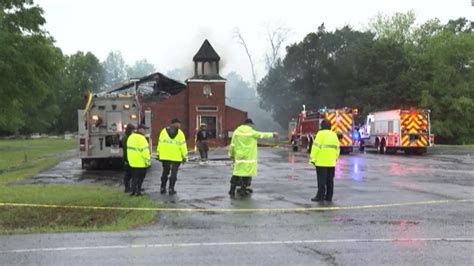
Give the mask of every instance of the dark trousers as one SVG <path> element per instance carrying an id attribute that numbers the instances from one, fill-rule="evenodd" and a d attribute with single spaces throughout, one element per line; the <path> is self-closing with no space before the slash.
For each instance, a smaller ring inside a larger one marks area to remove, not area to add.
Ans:
<path id="1" fill-rule="evenodd" d="M 124 181 L 125 192 L 130 192 L 130 188 L 132 176 L 132 172 L 130 167 L 126 162 L 124 165 L 124 172 L 123 183 Z"/>
<path id="2" fill-rule="evenodd" d="M 208 150 L 209 150 L 208 146 L 207 141 L 199 141 L 198 143 L 198 147 L 200 154 L 201 160 L 207 160 L 208 158 Z"/>
<path id="3" fill-rule="evenodd" d="M 166 184 L 169 177 L 170 182 L 169 187 L 170 189 L 174 189 L 175 184 L 176 184 L 179 167 L 181 163 L 179 162 L 166 161 L 162 161 L 163 170 L 161 178 L 161 186 L 162 188 L 166 188 Z"/>
<path id="4" fill-rule="evenodd" d="M 322 200 L 332 201 L 334 186 L 335 167 L 324 167 L 316 166 L 318 189 L 318 191 L 316 197 L 317 199 Z"/>
<path id="5" fill-rule="evenodd" d="M 131 167 L 132 176 L 131 189 L 132 194 L 138 195 L 142 193 L 141 192 L 142 185 L 146 175 L 146 168 L 135 168 Z"/>
<path id="6" fill-rule="evenodd" d="M 236 187 L 240 186 L 240 190 L 239 190 L 241 194 L 247 194 L 247 187 L 250 187 L 251 185 L 252 177 L 247 177 L 249 176 L 244 177 L 240 176 L 232 176 L 230 183 L 231 183 L 229 194 L 234 194 L 236 189 Z"/>
<path id="7" fill-rule="evenodd" d="M 240 186 L 244 185 L 245 186 L 251 186 L 252 177 L 233 176 L 232 176 L 231 181 L 231 185 Z"/>

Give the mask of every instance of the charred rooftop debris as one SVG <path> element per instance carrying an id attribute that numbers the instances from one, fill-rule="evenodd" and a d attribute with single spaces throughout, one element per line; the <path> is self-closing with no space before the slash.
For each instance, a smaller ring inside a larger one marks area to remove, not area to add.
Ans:
<path id="1" fill-rule="evenodd" d="M 123 84 L 119 87 L 109 91 L 106 93 L 114 93 L 129 90 L 135 89 L 135 86 L 143 94 L 144 100 L 148 101 L 152 101 L 158 98 L 165 96 L 173 96 L 178 94 L 182 91 L 188 86 L 180 82 L 170 78 L 158 72 L 156 72 L 149 75 L 136 79 L 132 79 L 128 82 Z"/>

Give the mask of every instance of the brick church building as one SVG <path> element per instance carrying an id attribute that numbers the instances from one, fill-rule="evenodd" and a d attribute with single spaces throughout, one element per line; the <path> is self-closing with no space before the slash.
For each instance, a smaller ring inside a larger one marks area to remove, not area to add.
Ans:
<path id="1" fill-rule="evenodd" d="M 219 73 L 219 65 L 220 57 L 211 45 L 208 40 L 205 40 L 201 47 L 193 58 L 194 64 L 194 75 L 186 80 L 186 88 L 177 94 L 157 103 L 153 103 L 145 104 L 145 108 L 152 110 L 152 135 L 153 143 L 157 143 L 158 135 L 161 129 L 169 125 L 171 119 L 178 118 L 182 124 L 182 129 L 187 138 L 189 148 L 193 147 L 195 136 L 201 124 L 206 124 L 211 136 L 209 141 L 209 145 L 214 147 L 227 145 L 233 130 L 245 120 L 248 116 L 247 112 L 225 105 L 225 90 L 226 80 Z"/>

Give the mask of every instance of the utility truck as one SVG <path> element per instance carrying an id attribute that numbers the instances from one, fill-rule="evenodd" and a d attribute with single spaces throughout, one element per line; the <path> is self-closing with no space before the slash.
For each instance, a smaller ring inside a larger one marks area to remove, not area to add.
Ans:
<path id="1" fill-rule="evenodd" d="M 147 127 L 146 134 L 151 152 L 152 142 L 152 138 L 150 137 L 152 125 L 152 115 L 151 110 L 144 110 L 142 106 L 142 101 L 149 100 L 147 101 L 158 102 L 167 97 L 180 93 L 187 86 L 180 82 L 169 78 L 158 72 L 138 79 L 133 79 L 112 90 L 103 93 L 95 94 L 88 92 L 85 97 L 86 101 L 84 109 L 78 110 L 78 122 L 79 148 L 82 165 L 82 168 L 89 169 L 119 168 L 123 166 L 123 158 L 122 139 L 126 128 L 129 123 L 135 126 L 143 124 Z"/>

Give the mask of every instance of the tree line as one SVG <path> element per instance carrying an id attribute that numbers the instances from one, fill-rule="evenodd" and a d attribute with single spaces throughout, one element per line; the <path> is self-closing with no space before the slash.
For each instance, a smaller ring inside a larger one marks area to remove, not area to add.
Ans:
<path id="1" fill-rule="evenodd" d="M 271 111 L 275 120 L 284 128 L 288 128 L 288 121 L 297 115 L 304 103 L 309 109 L 318 109 L 323 106 L 332 107 L 356 107 L 361 115 L 358 122 L 363 123 L 361 118 L 369 112 L 400 108 L 404 109 L 417 108 L 431 109 L 432 128 L 438 143 L 466 144 L 474 142 L 474 23 L 463 18 L 455 19 L 443 24 L 437 18 L 415 26 L 415 12 L 396 13 L 391 16 L 379 15 L 371 20 L 367 30 L 356 30 L 347 25 L 329 32 L 323 24 L 300 41 L 286 47 L 286 56 L 274 64 L 262 80 L 258 83 L 257 90 L 261 98 L 260 105 L 267 110 Z"/>
<path id="2" fill-rule="evenodd" d="M 97 93 L 106 88 L 110 88 L 130 78 L 143 76 L 155 71 L 155 67 L 145 59 L 137 61 L 133 66 L 127 65 L 119 51 L 111 51 L 103 63 L 93 53 L 79 51 L 71 55 L 65 55 L 59 48 L 54 45 L 54 40 L 43 28 L 46 22 L 43 15 L 43 10 L 31 0 L 1 0 L 0 6 L 0 135 L 56 132 L 77 131 L 77 110 L 83 103 L 84 93 L 87 89 Z"/>
<path id="3" fill-rule="evenodd" d="M 299 112 L 303 104 L 312 109 L 322 107 L 357 107 L 362 117 L 369 112 L 394 108 L 428 108 L 432 110 L 432 128 L 438 142 L 458 144 L 474 142 L 474 69 L 474 44 L 473 23 L 463 18 L 455 19 L 443 24 L 437 18 L 415 26 L 415 14 L 411 12 L 388 16 L 380 15 L 373 19 L 366 30 L 356 30 L 348 25 L 329 32 L 323 24 L 300 41 L 286 47 L 286 56 L 282 59 L 273 56 L 267 74 L 258 82 L 257 91 L 260 97 L 260 106 L 272 113 L 273 117 L 283 128 L 287 128 L 289 120 Z M 130 78 L 143 76 L 155 71 L 155 67 L 144 59 L 128 67 L 119 51 L 111 51 L 103 63 L 92 52 L 80 52 L 66 56 L 54 43 L 54 39 L 44 29 L 45 21 L 42 9 L 31 0 L 2 0 L 0 6 L 0 135 L 73 131 L 77 130 L 77 108 L 82 105 L 85 90 L 100 91 Z M 233 103 L 245 102 L 247 98 L 233 97 L 229 88 L 229 98 L 235 98 Z M 274 41 L 279 47 L 281 40 L 275 36 Z M 246 82 L 239 81 L 232 85 L 238 87 Z M 254 103 L 248 102 L 249 108 L 255 109 Z M 249 89 L 248 99 L 254 97 Z M 238 81 L 240 77 L 229 75 Z"/>

